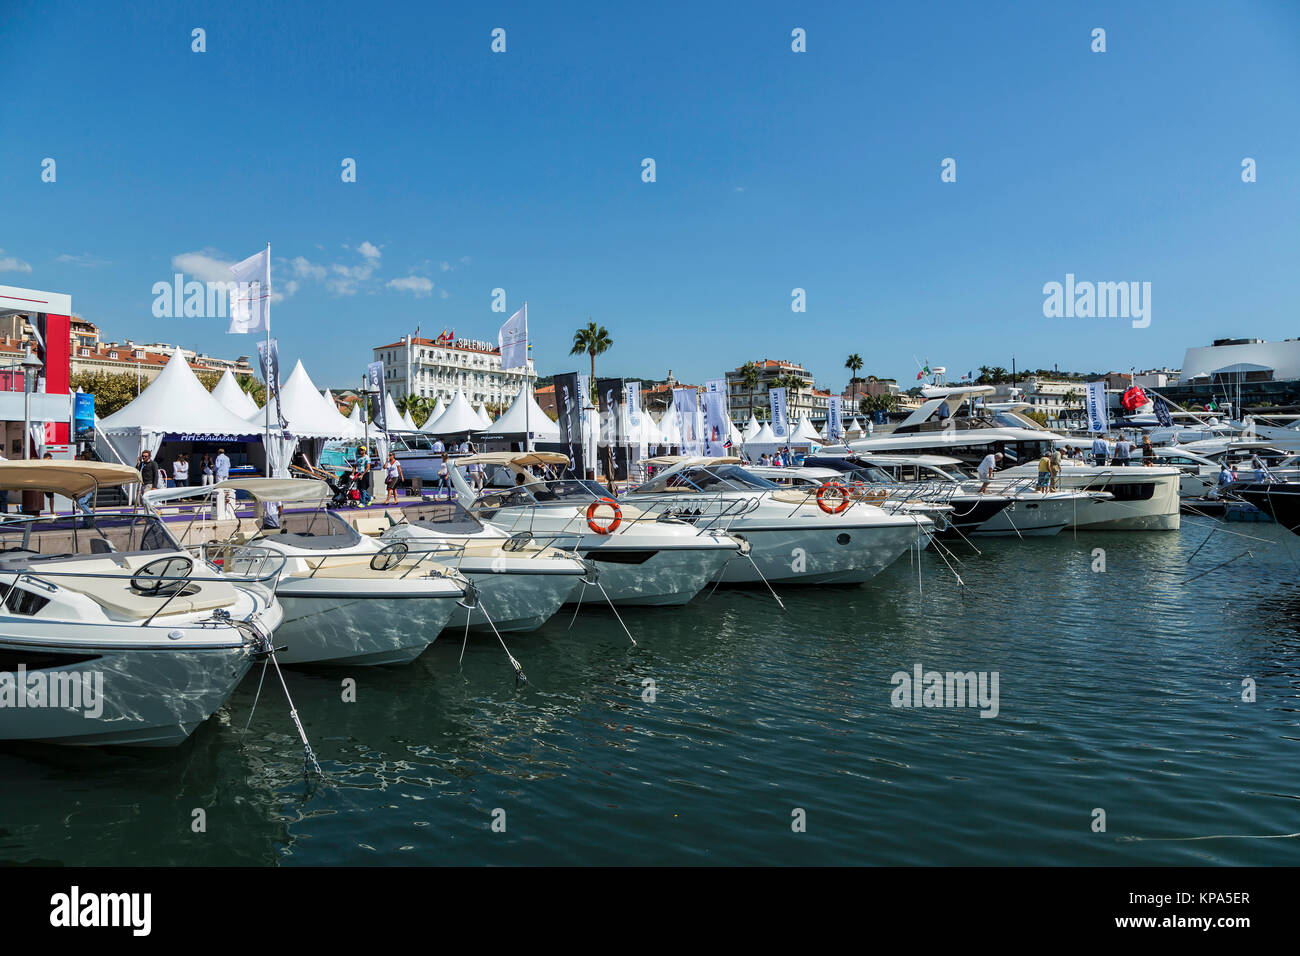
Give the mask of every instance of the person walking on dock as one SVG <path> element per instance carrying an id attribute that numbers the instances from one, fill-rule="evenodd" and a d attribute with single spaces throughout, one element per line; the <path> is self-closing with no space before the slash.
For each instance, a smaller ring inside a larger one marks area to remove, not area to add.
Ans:
<path id="1" fill-rule="evenodd" d="M 226 480 L 229 476 L 231 466 L 231 462 L 229 458 L 225 453 L 224 448 L 219 448 L 214 463 L 214 477 L 216 482 L 221 482 Z"/>
<path id="2" fill-rule="evenodd" d="M 387 491 L 384 505 L 392 504 L 397 506 L 397 486 L 403 475 L 401 464 L 394 453 L 390 451 L 385 468 L 385 484 Z M 445 468 L 446 455 L 443 454 L 443 465 Z"/>

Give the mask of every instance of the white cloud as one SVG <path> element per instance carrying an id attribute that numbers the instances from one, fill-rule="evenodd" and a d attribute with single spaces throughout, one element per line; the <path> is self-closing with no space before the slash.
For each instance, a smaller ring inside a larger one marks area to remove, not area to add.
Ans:
<path id="1" fill-rule="evenodd" d="M 412 275 L 408 277 L 390 280 L 386 287 L 396 290 L 410 292 L 417 298 L 425 297 L 431 294 L 435 284 L 426 277 Z"/>
<path id="2" fill-rule="evenodd" d="M 0 249 L 0 272 L 10 272 L 31 273 L 32 269 L 30 265 L 22 260 L 12 256 L 3 256 L 4 249 Z"/>
<path id="3" fill-rule="evenodd" d="M 57 257 L 55 261 L 62 263 L 67 263 L 89 268 L 107 265 L 111 265 L 110 261 L 99 258 L 88 253 L 78 255 L 64 254 Z"/>
<path id="4" fill-rule="evenodd" d="M 221 258 L 219 253 L 209 248 L 198 252 L 183 253 L 172 258 L 171 263 L 175 270 L 202 281 L 227 282 L 235 280 L 230 270 L 236 261 Z"/>
<path id="5" fill-rule="evenodd" d="M 289 261 L 289 265 L 293 271 L 294 275 L 300 278 L 309 278 L 319 281 L 324 279 L 327 274 L 327 270 L 324 266 L 312 263 L 303 256 L 298 256 Z"/>
<path id="6" fill-rule="evenodd" d="M 440 267 L 441 271 L 446 272 L 451 271 L 453 267 L 448 261 L 444 261 L 440 263 Z"/>
<path id="7" fill-rule="evenodd" d="M 378 260 L 382 254 L 378 248 L 366 240 L 358 247 L 358 251 L 366 258 L 370 260 Z"/>

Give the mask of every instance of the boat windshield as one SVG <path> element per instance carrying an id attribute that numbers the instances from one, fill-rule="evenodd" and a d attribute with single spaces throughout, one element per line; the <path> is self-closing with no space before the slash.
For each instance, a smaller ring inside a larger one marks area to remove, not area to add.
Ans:
<path id="1" fill-rule="evenodd" d="M 768 491 L 779 490 L 781 486 L 767 479 L 753 474 L 738 465 L 729 464 L 713 467 L 698 466 L 686 468 L 663 475 L 638 488 L 637 492 L 651 493 L 672 490 L 724 491 L 743 490 Z"/>
<path id="2" fill-rule="evenodd" d="M 417 525 L 445 534 L 475 534 L 483 528 L 480 522 L 456 502 L 439 502 L 410 506 L 403 509 L 402 514 L 410 524 Z"/>
<path id="3" fill-rule="evenodd" d="M 472 510 L 475 515 L 508 507 L 521 507 L 562 504 L 585 506 L 596 499 L 610 496 L 608 490 L 593 481 L 574 479 L 562 479 L 550 481 L 535 481 L 508 489 L 484 494 L 475 503 Z"/>
<path id="4" fill-rule="evenodd" d="M 156 516 L 139 513 L 121 514 L 100 512 L 92 516 L 55 516 L 25 520 L 13 519 L 0 523 L 0 560 L 19 556 L 25 560 L 74 557 L 81 555 L 101 555 L 113 553 L 170 552 L 182 550 L 164 523 Z"/>

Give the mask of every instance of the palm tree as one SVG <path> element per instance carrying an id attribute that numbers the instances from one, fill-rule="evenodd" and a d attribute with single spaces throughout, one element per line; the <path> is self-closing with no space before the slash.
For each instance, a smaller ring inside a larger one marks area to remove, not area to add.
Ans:
<path id="1" fill-rule="evenodd" d="M 742 382 L 747 389 L 749 409 L 752 415 L 754 414 L 753 395 L 761 380 L 759 369 L 753 361 L 745 363 L 740 369 Z"/>
<path id="2" fill-rule="evenodd" d="M 590 358 L 591 388 L 595 388 L 594 362 L 597 355 L 607 352 L 612 347 L 613 342 L 606 328 L 591 321 L 590 316 L 588 325 L 575 331 L 571 350 L 569 354 L 574 355 L 586 353 Z"/>
<path id="3" fill-rule="evenodd" d="M 989 377 L 992 384 L 997 384 L 1006 380 L 1009 374 L 1006 368 L 1002 367 L 993 367 L 988 370 Z"/>
<path id="4" fill-rule="evenodd" d="M 851 397 L 856 397 L 856 393 L 854 387 L 859 380 L 857 374 L 863 367 L 864 363 L 861 357 L 858 353 L 853 353 L 847 359 L 844 366 L 851 371 L 850 384 Z"/>

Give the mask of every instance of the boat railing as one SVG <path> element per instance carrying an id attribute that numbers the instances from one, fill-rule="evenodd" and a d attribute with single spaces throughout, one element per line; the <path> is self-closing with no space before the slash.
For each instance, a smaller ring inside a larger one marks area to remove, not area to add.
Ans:
<path id="1" fill-rule="evenodd" d="M 266 586 L 273 592 L 285 563 L 283 555 L 277 555 L 279 561 L 257 564 L 257 570 L 241 574 L 221 571 L 218 578 L 196 580 L 193 575 L 193 559 L 187 554 L 165 553 L 134 570 L 127 568 L 117 573 L 71 571 L 44 569 L 34 570 L 28 569 L 14 570 L 15 577 L 6 590 L 0 604 L 7 608 L 11 595 L 21 582 L 34 584 L 52 593 L 59 589 L 58 583 L 45 579 L 108 580 L 123 583 L 136 594 L 166 598 L 140 626 L 147 626 L 177 597 L 187 593 L 186 585 L 200 583 L 204 580 L 233 584 L 254 584 Z M 170 573 L 172 564 L 179 560 L 187 562 L 185 569 L 179 573 Z M 157 572 L 150 570 L 155 564 L 164 566 Z M 75 583 L 69 587 L 75 591 Z"/>

